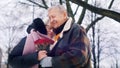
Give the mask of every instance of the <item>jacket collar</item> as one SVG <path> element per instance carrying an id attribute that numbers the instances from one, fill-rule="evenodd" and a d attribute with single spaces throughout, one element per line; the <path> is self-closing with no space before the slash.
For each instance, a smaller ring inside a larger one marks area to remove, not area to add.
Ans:
<path id="1" fill-rule="evenodd" d="M 64 37 L 63 36 L 63 33 L 67 31 L 71 28 L 72 22 L 73 21 L 71 17 L 69 17 L 68 20 L 64 26 L 64 27 L 60 34 L 60 38 Z"/>
<path id="2" fill-rule="evenodd" d="M 72 24 L 72 20 L 73 21 L 71 17 L 69 17 L 65 25 L 64 26 L 64 27 L 59 36 L 59 38 L 62 38 L 63 37 L 63 33 L 66 31 L 70 30 Z M 52 50 L 56 44 L 58 40 L 57 41 L 56 40 L 54 44 L 50 46 L 50 50 Z"/>

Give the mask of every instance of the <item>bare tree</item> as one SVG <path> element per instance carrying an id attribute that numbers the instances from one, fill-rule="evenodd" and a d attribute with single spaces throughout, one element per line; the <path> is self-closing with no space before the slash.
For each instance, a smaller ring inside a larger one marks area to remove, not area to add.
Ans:
<path id="1" fill-rule="evenodd" d="M 93 25 L 94 25 L 99 21 L 105 17 L 106 16 L 100 16 L 102 17 L 98 17 L 92 22 L 87 26 L 86 30 L 88 33 L 88 31 L 92 26 Z M 110 4 L 108 8 L 109 10 L 111 8 L 114 2 L 114 0 L 111 0 Z"/>
<path id="2" fill-rule="evenodd" d="M 96 53 L 95 48 L 96 50 L 95 41 L 95 26 L 92 26 L 92 34 L 93 38 L 92 45 L 92 49 L 93 61 L 94 63 L 93 64 L 94 68 L 97 68 L 97 64 Z"/>
<path id="3" fill-rule="evenodd" d="M 4 12 L 3 14 L 2 12 L 2 18 L 0 18 L 4 20 L 0 22 L 2 22 L 0 25 L 1 25 L 0 30 L 2 34 L 0 35 L 4 37 L 2 39 L 2 43 L 1 43 L 3 48 L 6 48 L 4 49 L 6 52 L 2 54 L 4 54 L 3 58 L 5 61 L 5 65 L 6 63 L 7 68 L 9 68 L 9 65 L 7 61 L 8 59 L 7 58 L 13 48 L 20 39 L 20 35 L 22 37 L 21 35 L 25 36 L 24 35 L 26 34 L 22 32 L 25 30 L 26 25 L 29 25 L 26 23 L 22 23 L 21 17 L 23 17 L 21 15 L 25 13 L 23 12 L 21 13 L 22 10 L 14 10 L 18 8 L 18 6 L 17 8 L 18 3 L 16 3 L 16 4 L 13 8 L 13 10 L 10 10 L 7 8 L 5 8 L 9 10 L 5 11 Z M 11 4 L 10 2 L 9 4 Z"/>
<path id="4" fill-rule="evenodd" d="M 65 2 L 61 0 L 59 0 L 59 3 L 62 4 L 66 4 L 67 9 L 68 13 L 69 17 L 70 15 L 75 21 L 75 16 L 78 11 L 79 6 L 83 6 L 81 7 L 83 7 L 81 15 L 80 15 L 77 23 L 81 25 L 82 23 L 82 21 L 85 15 L 86 9 L 87 9 L 95 13 L 102 15 L 101 17 L 96 18 L 96 20 L 95 20 L 89 25 L 87 27 L 86 31 L 87 31 L 97 22 L 102 19 L 106 16 L 115 20 L 119 22 L 120 22 L 120 14 L 117 12 L 110 10 L 109 10 L 114 2 L 114 0 L 111 0 L 111 2 L 108 8 L 108 9 L 99 8 L 91 5 L 87 3 L 89 1 L 87 0 L 83 1 L 79 0 L 66 0 L 66 2 Z M 40 4 L 39 1 L 29 0 L 27 1 L 31 2 L 40 7 L 46 9 L 49 7 L 46 0 L 42 0 Z M 73 10 L 71 7 L 71 5 L 70 1 L 76 4 L 77 6 L 78 4 L 78 7 L 76 7 L 76 11 L 74 13 Z"/>
<path id="5" fill-rule="evenodd" d="M 2 58 L 2 49 L 0 47 L 0 68 L 1 68 L 1 64 Z"/>
<path id="6" fill-rule="evenodd" d="M 69 0 L 72 2 L 81 6 L 90 10 L 91 11 L 101 15 L 106 16 L 115 20 L 119 22 L 120 22 L 120 13 L 113 11 L 101 8 L 96 7 L 86 3 L 87 2 L 85 2 L 81 0 Z"/>

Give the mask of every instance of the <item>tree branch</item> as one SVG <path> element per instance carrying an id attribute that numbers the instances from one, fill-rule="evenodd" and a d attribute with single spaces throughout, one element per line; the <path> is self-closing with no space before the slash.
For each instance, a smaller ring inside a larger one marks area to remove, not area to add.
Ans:
<path id="1" fill-rule="evenodd" d="M 101 16 L 103 17 L 99 17 L 96 19 L 90 24 L 88 26 L 86 29 L 86 32 L 88 32 L 88 30 L 100 20 L 104 18 L 106 16 Z M 108 8 L 109 10 L 111 8 L 114 1 L 115 0 L 112 0 Z"/>
<path id="2" fill-rule="evenodd" d="M 74 14 L 73 15 L 75 16 L 79 8 L 79 5 L 78 5 Z"/>
<path id="3" fill-rule="evenodd" d="M 34 5 L 32 5 L 27 3 L 21 2 L 19 1 L 18 3 L 25 5 L 32 6 Z"/>
<path id="4" fill-rule="evenodd" d="M 70 5 L 69 0 L 66 0 L 66 3 L 68 15 L 69 16 L 73 18 L 73 20 L 75 20 L 74 17 L 72 9 Z"/>
<path id="5" fill-rule="evenodd" d="M 99 17 L 96 19 L 89 25 L 88 26 L 86 29 L 86 32 L 88 32 L 88 31 L 92 26 L 96 24 L 96 22 L 97 22 L 103 18 L 105 17 L 103 16 L 101 17 Z"/>
<path id="6" fill-rule="evenodd" d="M 48 7 L 45 1 L 46 0 L 42 0 L 43 3 L 47 10 Z"/>
<path id="7" fill-rule="evenodd" d="M 85 16 L 86 8 L 83 8 L 81 15 L 78 20 L 78 24 L 80 24 L 81 26 L 84 16 Z M 85 0 L 86 4 L 88 1 L 89 0 Z"/>
<path id="8" fill-rule="evenodd" d="M 40 7 L 47 9 L 48 7 L 40 5 L 40 4 L 35 2 L 31 0 L 26 0 L 34 4 L 39 6 Z"/>
<path id="9" fill-rule="evenodd" d="M 119 22 L 120 22 L 120 13 L 113 11 L 109 10 L 96 7 L 95 7 L 84 2 L 80 0 L 70 0 L 70 1 L 83 7 L 93 12 L 101 15 L 106 16 L 115 20 Z"/>
<path id="10" fill-rule="evenodd" d="M 114 0 L 112 0 L 108 8 L 109 10 L 111 8 L 114 2 Z"/>
<path id="11" fill-rule="evenodd" d="M 62 0 L 59 0 L 59 2 L 62 6 Z"/>

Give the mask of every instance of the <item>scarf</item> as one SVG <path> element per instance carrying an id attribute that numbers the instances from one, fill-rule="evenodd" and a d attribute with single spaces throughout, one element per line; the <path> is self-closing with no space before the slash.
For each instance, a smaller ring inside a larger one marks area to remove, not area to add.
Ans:
<path id="1" fill-rule="evenodd" d="M 42 34 L 37 31 L 32 30 L 30 34 L 29 33 L 26 39 L 25 45 L 23 51 L 23 55 L 36 52 L 36 50 L 37 50 L 34 42 L 39 39 L 42 39 L 43 38 L 48 40 L 54 43 L 54 41 L 46 35 Z M 38 68 L 39 65 L 37 64 L 33 66 L 31 67 L 33 68 Z"/>
<path id="2" fill-rule="evenodd" d="M 29 34 L 28 35 L 26 39 L 25 46 L 24 45 L 23 55 L 31 53 L 36 52 L 36 50 L 35 46 L 34 41 L 40 38 L 40 37 L 37 32 L 33 31 Z M 38 68 L 39 65 L 37 64 L 33 66 L 31 67 L 33 68 Z"/>

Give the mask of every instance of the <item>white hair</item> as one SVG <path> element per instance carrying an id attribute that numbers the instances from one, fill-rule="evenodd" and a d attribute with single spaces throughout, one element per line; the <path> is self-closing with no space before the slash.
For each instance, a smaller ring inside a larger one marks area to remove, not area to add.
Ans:
<path id="1" fill-rule="evenodd" d="M 48 9 L 48 11 L 51 11 L 53 9 L 58 9 L 62 12 L 67 12 L 64 6 L 62 5 L 55 5 L 57 6 L 53 6 Z"/>

